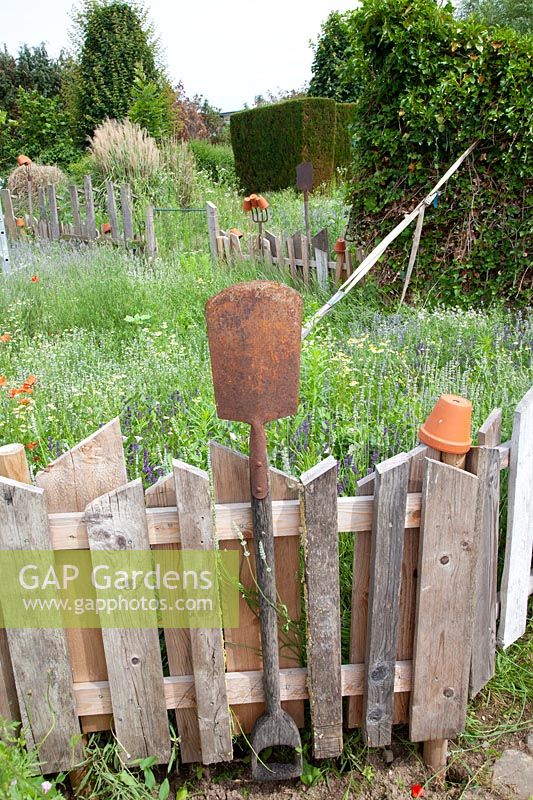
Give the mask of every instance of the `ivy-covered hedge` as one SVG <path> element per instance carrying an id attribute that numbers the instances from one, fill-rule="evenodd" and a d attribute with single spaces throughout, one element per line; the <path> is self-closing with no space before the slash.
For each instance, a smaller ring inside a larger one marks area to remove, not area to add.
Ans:
<path id="1" fill-rule="evenodd" d="M 349 136 L 347 120 L 351 117 L 349 110 L 338 113 L 338 104 L 328 98 L 302 98 L 240 112 L 231 117 L 231 137 L 237 176 L 244 190 L 248 192 L 255 191 L 277 190 L 296 185 L 296 165 L 302 161 L 310 161 L 313 165 L 315 186 L 331 181 L 337 165 L 343 166 L 348 162 Z"/>
<path id="2" fill-rule="evenodd" d="M 533 107 L 531 103 L 531 84 L 533 77 L 533 38 L 502 28 L 488 28 L 474 19 L 456 20 L 451 6 L 441 6 L 431 0 L 365 0 L 348 18 L 352 42 L 347 67 L 357 88 L 352 128 L 354 141 L 351 175 L 351 237 L 371 249 L 426 193 L 451 164 L 473 141 L 479 141 L 471 157 L 464 163 L 440 196 L 438 208 L 428 209 L 412 286 L 412 295 L 426 300 L 478 305 L 498 299 L 525 305 L 533 300 L 533 215 L 530 208 L 533 185 Z M 401 290 L 412 237 L 412 227 L 388 251 L 376 271 L 384 290 L 395 298 Z"/>
<path id="3" fill-rule="evenodd" d="M 336 103 L 336 127 L 335 150 L 335 168 L 345 168 L 350 165 L 352 158 L 352 143 L 353 135 L 352 131 L 356 109 L 356 103 Z"/>

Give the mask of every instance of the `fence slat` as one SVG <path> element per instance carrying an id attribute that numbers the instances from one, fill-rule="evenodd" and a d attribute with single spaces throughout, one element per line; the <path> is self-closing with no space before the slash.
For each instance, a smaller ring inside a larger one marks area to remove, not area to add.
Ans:
<path id="1" fill-rule="evenodd" d="M 533 389 L 532 387 L 518 405 L 515 411 L 510 453 L 509 476 L 507 530 L 504 567 L 500 591 L 500 618 L 498 630 L 498 643 L 505 649 L 517 640 L 526 630 L 530 570 L 533 540 Z"/>
<path id="2" fill-rule="evenodd" d="M 415 636 L 413 660 L 413 683 L 411 697 L 410 737 L 412 741 L 428 741 L 448 739 L 463 731 L 466 719 L 471 651 L 473 591 L 473 579 L 479 543 L 476 539 L 475 522 L 478 479 L 468 472 L 428 459 L 423 483 Z"/>
<path id="3" fill-rule="evenodd" d="M 407 502 L 409 466 L 406 460 L 398 464 L 386 466 L 377 465 L 375 470 L 374 497 L 368 611 L 368 621 L 365 666 L 365 692 L 363 710 L 363 734 L 366 744 L 371 747 L 385 746 L 391 744 L 393 715 L 394 675 L 398 642 L 400 589 L 403 555 L 405 513 Z"/>
<path id="4" fill-rule="evenodd" d="M 71 208 L 74 227 L 74 234 L 81 236 L 82 234 L 82 225 L 78 192 L 76 185 L 69 185 L 69 191 Z"/>
<path id="5" fill-rule="evenodd" d="M 501 434 L 502 412 L 501 408 L 495 408 L 487 418 L 478 431 L 478 443 L 480 446 L 495 447 L 501 444 Z"/>
<path id="6" fill-rule="evenodd" d="M 248 457 L 212 441 L 210 448 L 210 455 L 215 497 L 218 504 L 246 501 L 249 510 L 250 497 Z M 239 628 L 225 630 L 227 668 L 229 672 L 255 670 L 263 668 L 260 653 L 260 631 L 257 613 L 251 609 L 243 596 L 239 597 Z M 299 621 L 301 612 L 299 583 L 300 551 L 298 538 L 283 537 L 275 538 L 275 550 L 277 589 L 281 601 L 287 608 L 289 619 Z M 290 476 L 271 467 L 269 471 L 271 496 L 275 500 L 294 500 L 297 529 L 300 525 L 298 495 L 298 482 Z M 250 557 L 245 557 L 241 541 L 224 542 L 224 548 L 241 551 L 240 581 L 248 591 L 255 591 L 253 547 L 249 547 Z M 294 667 L 299 665 L 297 637 L 291 629 L 287 634 L 280 630 L 280 667 Z M 250 732 L 256 720 L 265 710 L 265 705 L 256 703 L 233 709 L 239 725 L 246 732 Z M 304 723 L 304 708 L 300 701 L 283 702 L 283 707 L 302 728 Z M 251 509 L 250 522 L 246 533 L 251 532 Z M 280 629 L 284 626 L 281 620 Z"/>
<path id="7" fill-rule="evenodd" d="M 174 676 L 191 675 L 193 670 L 192 661 L 190 633 L 188 629 L 167 628 L 164 632 L 170 675 Z M 194 708 L 176 710 L 176 719 L 177 727 L 180 738 L 180 760 L 184 763 L 200 762 L 202 756 L 197 712 Z M 176 493 L 174 477 L 173 473 L 163 478 L 145 491 L 145 500 L 147 508 L 176 506 Z M 154 549 L 181 549 L 181 544 L 156 545 Z"/>
<path id="8" fill-rule="evenodd" d="M 303 279 L 305 285 L 310 285 L 310 244 L 308 238 L 302 234 L 301 237 L 302 267 Z"/>
<path id="9" fill-rule="evenodd" d="M 192 660 L 202 756 L 202 763 L 208 764 L 232 760 L 232 729 L 225 680 L 224 651 L 221 629 L 193 629 L 190 633 Z M 173 461 L 177 504 L 183 550 L 213 550 L 215 545 L 211 515 L 211 501 L 208 474 L 183 462 Z"/>
<path id="10" fill-rule="evenodd" d="M 341 671 L 340 613 L 339 552 L 337 524 L 337 462 L 332 456 L 301 475 L 302 493 L 302 519 L 306 585 L 308 682 L 313 738 L 313 754 L 315 758 L 335 758 L 341 754 L 343 747 L 342 716 Z"/>
<path id="11" fill-rule="evenodd" d="M 266 263 L 271 267 L 273 263 L 270 241 L 266 237 L 262 237 L 261 242 L 261 246 L 263 257 Z"/>
<path id="12" fill-rule="evenodd" d="M 230 233 L 229 237 L 230 243 L 230 248 L 231 254 L 233 259 L 241 261 L 243 260 L 243 255 L 241 247 L 240 238 L 234 233 Z"/>
<path id="13" fill-rule="evenodd" d="M 217 243 L 217 239 L 220 234 L 218 215 L 218 208 L 211 202 L 209 200 L 206 204 L 207 222 L 211 256 L 213 262 L 218 261 L 219 253 Z"/>
<path id="14" fill-rule="evenodd" d="M 123 223 L 124 237 L 124 242 L 126 247 L 130 246 L 134 238 L 133 215 L 131 201 L 131 189 L 129 184 L 123 184 L 120 188 L 121 211 Z"/>
<path id="15" fill-rule="evenodd" d="M 117 206 L 116 202 L 114 186 L 111 180 L 105 182 L 107 202 L 107 207 L 111 229 L 111 237 L 113 242 L 119 243 L 121 239 L 118 218 Z"/>
<path id="16" fill-rule="evenodd" d="M 6 229 L 12 239 L 18 239 L 18 230 L 14 214 L 11 195 L 8 189 L 0 189 L 0 194 L 4 215 L 4 221 Z"/>
<path id="17" fill-rule="evenodd" d="M 170 756 L 170 742 L 157 623 L 157 615 L 154 610 L 151 628 L 105 628 L 101 630 L 106 660 L 116 736 L 124 751 L 120 755 L 122 760 L 128 762 L 154 755 L 158 764 L 167 762 Z M 144 500 L 144 494 L 141 478 L 95 500 L 87 506 L 86 513 L 90 551 L 133 551 L 150 550 Z M 96 595 L 107 596 L 97 588 Z"/>
<path id="18" fill-rule="evenodd" d="M 22 628 L 7 630 L 9 649 L 14 671 L 22 723 L 27 730 L 27 736 L 30 746 L 38 748 L 43 771 L 48 773 L 70 768 L 81 756 L 79 743 L 72 752 L 71 738 L 81 731 L 76 711 L 74 691 L 65 632 L 60 628 L 41 629 Z M 44 493 L 40 489 L 0 477 L 0 547 L 5 550 L 50 550 L 50 536 Z"/>
<path id="19" fill-rule="evenodd" d="M 48 202 L 50 219 L 50 233 L 51 239 L 55 241 L 59 240 L 60 236 L 59 215 L 57 203 L 57 199 L 55 186 L 53 184 L 49 184 L 46 188 L 48 198 Z"/>
<path id="20" fill-rule="evenodd" d="M 150 259 L 156 255 L 157 251 L 157 246 L 155 234 L 154 209 L 153 205 L 149 205 L 146 207 L 145 218 L 145 255 Z"/>
<path id="21" fill-rule="evenodd" d="M 84 178 L 85 213 L 85 219 L 86 235 L 89 241 L 93 241 L 97 238 L 97 233 L 95 215 L 94 197 L 91 175 L 86 175 Z"/>
<path id="22" fill-rule="evenodd" d="M 297 280 L 298 276 L 295 253 L 294 250 L 294 242 L 292 236 L 288 236 L 286 239 L 286 243 L 288 255 L 290 271 L 291 276 L 293 280 Z"/>
<path id="23" fill-rule="evenodd" d="M 122 443 L 122 436 L 119 421 L 117 417 L 57 459 L 36 475 L 36 485 L 44 489 L 47 507 L 50 514 L 65 512 L 84 512 L 88 503 L 109 491 L 127 483 L 127 475 Z M 98 681 L 107 679 L 107 669 L 101 633 L 99 629 L 71 629 L 66 632 L 74 681 Z M 81 719 L 82 730 L 86 733 L 110 728 L 110 716 Z"/>
<path id="24" fill-rule="evenodd" d="M 370 533 L 371 521 L 369 520 L 368 530 L 364 532 L 358 532 L 355 537 L 352 576 L 352 586 L 350 628 L 350 664 L 359 664 L 364 662 L 366 653 L 366 637 L 368 613 L 368 591 L 370 576 L 371 537 Z M 348 711 L 347 724 L 350 729 L 362 725 L 363 704 L 363 696 L 350 698 L 348 702 Z M 372 496 L 374 489 L 373 475 L 361 479 L 357 484 L 357 497 Z"/>
<path id="25" fill-rule="evenodd" d="M 470 673 L 470 698 L 474 697 L 494 675 L 496 650 L 498 546 L 500 490 L 500 456 L 497 448 L 480 447 L 471 449 L 467 457 L 467 470 L 477 476 L 479 481 L 476 515 L 476 529 L 480 544 L 474 587 L 472 654 Z"/>

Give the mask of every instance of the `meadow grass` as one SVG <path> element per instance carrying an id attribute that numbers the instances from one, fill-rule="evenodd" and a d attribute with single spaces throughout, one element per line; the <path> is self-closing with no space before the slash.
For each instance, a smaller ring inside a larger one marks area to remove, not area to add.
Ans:
<path id="1" fill-rule="evenodd" d="M 210 374 L 204 313 L 206 299 L 231 283 L 257 277 L 286 279 L 257 262 L 229 268 L 213 267 L 206 254 L 158 259 L 150 266 L 113 248 L 79 249 L 59 245 L 22 247 L 15 255 L 21 270 L 0 282 L 0 338 L 0 376 L 0 443 L 19 441 L 27 445 L 32 469 L 38 470 L 116 415 L 120 416 L 130 478 L 141 476 L 147 486 L 169 470 L 174 457 L 207 469 L 209 439 L 246 452 L 249 426 L 217 419 Z M 300 406 L 295 417 L 269 424 L 267 434 L 271 463 L 297 476 L 330 454 L 339 460 L 338 494 L 354 494 L 357 479 L 371 471 L 376 463 L 417 444 L 417 430 L 441 392 L 459 393 L 473 400 L 474 431 L 496 405 L 503 409 L 503 438 L 510 437 L 514 407 L 533 383 L 533 314 L 497 308 L 480 311 L 404 309 L 383 311 L 378 306 L 372 280 L 352 293 L 303 343 Z M 497 674 L 477 703 L 502 703 L 507 707 L 500 724 L 485 729 L 476 717 L 470 718 L 463 746 L 523 724 L 523 712 L 532 682 L 525 665 L 531 657 L 530 638 L 499 656 Z M 353 537 L 343 535 L 340 540 L 343 658 L 347 660 Z M 304 296 L 304 318 L 308 318 L 326 298 L 317 289 L 298 286 Z M 37 379 L 32 392 L 10 398 L 10 390 L 21 386 L 31 374 Z"/>

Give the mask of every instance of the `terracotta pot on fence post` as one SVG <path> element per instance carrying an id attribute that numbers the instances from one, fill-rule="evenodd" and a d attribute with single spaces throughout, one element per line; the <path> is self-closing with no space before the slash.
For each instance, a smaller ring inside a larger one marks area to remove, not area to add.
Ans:
<path id="1" fill-rule="evenodd" d="M 471 401 L 458 395 L 445 394 L 440 397 L 424 423 L 419 430 L 419 438 L 421 442 L 440 452 L 442 462 L 460 469 L 465 469 L 466 455 L 471 447 L 472 440 L 471 435 L 472 407 Z M 437 740 L 423 742 L 423 757 L 426 764 L 437 775 L 437 782 L 440 786 L 444 786 L 448 748 L 448 739 Z"/>
<path id="2" fill-rule="evenodd" d="M 336 255 L 336 263 L 335 278 L 337 282 L 341 282 L 343 277 L 342 273 L 345 268 L 346 256 L 346 240 L 341 237 L 335 243 L 334 247 L 334 251 Z"/>

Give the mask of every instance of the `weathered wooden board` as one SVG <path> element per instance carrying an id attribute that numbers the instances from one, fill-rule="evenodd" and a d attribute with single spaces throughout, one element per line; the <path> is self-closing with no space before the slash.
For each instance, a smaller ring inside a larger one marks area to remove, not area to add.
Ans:
<path id="1" fill-rule="evenodd" d="M 190 633 L 191 649 L 202 757 L 202 763 L 208 764 L 232 760 L 232 728 L 225 681 L 224 648 L 221 629 L 203 629 L 191 628 Z M 177 505 L 183 550 L 214 550 L 215 546 L 208 474 L 183 462 L 173 461 Z"/>
<path id="2" fill-rule="evenodd" d="M 193 671 L 191 649 L 190 631 L 186 629 L 169 628 L 164 630 L 165 641 L 170 674 L 172 676 L 192 675 Z M 176 722 L 180 740 L 180 760 L 184 763 L 200 762 L 202 756 L 197 712 L 193 708 L 176 710 Z M 145 501 L 148 508 L 172 506 L 176 506 L 176 493 L 174 477 L 173 473 L 162 478 L 145 492 Z M 156 545 L 153 549 L 180 549 L 181 544 Z M 190 690 L 195 703 L 194 687 Z"/>
<path id="3" fill-rule="evenodd" d="M 478 477 L 479 485 L 476 513 L 476 527 L 480 545 L 474 587 L 473 631 L 472 640 L 472 655 L 470 673 L 470 697 L 474 697 L 494 675 L 496 656 L 497 592 L 500 483 L 499 453 L 496 447 L 471 448 L 467 458 L 467 470 Z"/>
<path id="4" fill-rule="evenodd" d="M 463 731 L 466 719 L 471 652 L 474 580 L 479 542 L 476 538 L 475 524 L 478 478 L 468 473 L 428 458 L 423 484 L 415 636 L 413 660 L 413 682 L 411 700 L 410 737 L 412 741 L 427 741 L 448 739 Z"/>
<path id="5" fill-rule="evenodd" d="M 275 500 L 292 500 L 295 508 L 296 537 L 292 538 L 286 537 L 276 537 L 275 548 L 277 591 L 281 601 L 287 608 L 288 617 L 297 623 L 301 614 L 299 577 L 300 569 L 299 535 L 300 519 L 298 482 L 290 476 L 272 467 L 269 472 L 271 497 Z M 246 501 L 249 509 L 250 498 L 248 457 L 216 443 L 211 443 L 210 454 L 215 498 L 219 504 Z M 226 655 L 228 672 L 256 670 L 262 668 L 259 621 L 256 609 L 252 610 L 245 598 L 241 595 L 239 606 L 239 628 L 225 630 Z M 292 628 L 284 633 L 282 620 L 279 633 L 281 667 L 294 667 L 300 664 L 297 635 Z M 247 591 L 255 591 L 253 547 L 247 548 L 248 556 L 244 553 L 241 541 L 224 542 L 224 548 L 237 550 L 241 552 L 240 580 Z M 256 720 L 265 710 L 263 703 L 233 709 L 238 725 L 246 732 L 250 732 Z M 304 708 L 301 702 L 289 702 L 283 704 L 284 709 L 290 714 L 301 728 L 304 723 Z M 241 528 L 245 537 L 252 538 L 251 511 L 248 529 Z"/>
<path id="6" fill-rule="evenodd" d="M 18 238 L 18 234 L 19 232 L 16 224 L 16 220 L 14 214 L 11 195 L 8 189 L 0 189 L 0 197 L 4 213 L 4 220 L 6 229 L 12 239 Z"/>
<path id="7" fill-rule="evenodd" d="M 123 223 L 124 239 L 124 243 L 128 246 L 133 241 L 134 237 L 133 216 L 131 202 L 131 190 L 129 185 L 125 184 L 120 187 L 121 211 Z"/>
<path id="8" fill-rule="evenodd" d="M 305 286 L 310 284 L 310 258 L 309 241 L 307 237 L 302 234 L 301 236 L 302 268 L 302 275 Z"/>
<path id="9" fill-rule="evenodd" d="M 157 252 L 157 245 L 155 231 L 154 209 L 153 205 L 147 205 L 145 213 L 145 254 L 148 259 L 153 258 Z"/>
<path id="10" fill-rule="evenodd" d="M 69 185 L 69 194 L 74 227 L 73 234 L 82 236 L 82 227 L 79 198 L 77 187 L 74 185 Z"/>
<path id="11" fill-rule="evenodd" d="M 115 418 L 48 466 L 36 475 L 36 485 L 44 489 L 47 508 L 50 514 L 65 512 L 84 512 L 87 504 L 109 491 L 124 485 L 128 481 L 122 443 L 122 437 L 119 420 Z M 101 633 L 99 629 L 68 629 L 67 637 L 74 681 L 98 681 L 107 679 L 107 669 Z M 81 721 L 82 729 L 86 733 L 109 728 L 111 721 L 109 717 L 99 719 L 94 717 Z"/>
<path id="12" fill-rule="evenodd" d="M 495 447 L 501 444 L 501 439 L 502 410 L 496 407 L 487 418 L 478 431 L 478 443 L 480 446 Z"/>
<path id="13" fill-rule="evenodd" d="M 158 763 L 166 763 L 170 756 L 170 743 L 156 613 L 153 611 L 153 627 L 140 629 L 129 627 L 103 628 L 101 632 L 107 665 L 115 731 L 121 746 L 121 759 L 127 763 L 153 755 Z M 146 520 L 142 481 L 139 479 L 91 502 L 86 509 L 87 527 L 91 551 L 133 551 L 150 550 Z M 97 588 L 97 598 L 102 592 Z"/>
<path id="14" fill-rule="evenodd" d="M 500 645 L 505 649 L 522 636 L 526 628 L 530 570 L 533 544 L 533 390 L 532 387 L 518 405 L 515 412 L 510 452 L 507 529 L 504 568 L 500 588 L 500 618 L 497 637 Z"/>
<path id="15" fill-rule="evenodd" d="M 59 240 L 60 236 L 59 214 L 58 210 L 55 184 L 49 184 L 46 188 L 48 198 L 48 202 L 50 218 L 50 229 L 51 239 L 55 241 Z"/>
<path id="16" fill-rule="evenodd" d="M 263 672 L 258 671 L 226 673 L 226 685 L 229 704 L 237 708 L 251 704 L 264 702 Z M 111 714 L 111 699 L 108 681 L 79 683 L 74 685 L 78 715 Z M 192 675 L 164 678 L 166 703 L 167 709 L 191 709 L 195 707 L 194 679 Z M 309 698 L 307 683 L 307 670 L 302 668 L 280 670 L 280 681 L 281 699 L 285 702 L 298 702 Z M 358 664 L 341 666 L 341 694 L 346 697 L 362 696 L 364 688 L 364 664 Z M 411 662 L 397 662 L 395 672 L 395 692 L 402 693 L 409 692 L 411 685 Z"/>
<path id="17" fill-rule="evenodd" d="M 209 200 L 206 204 L 207 222 L 211 256 L 212 260 L 215 261 L 218 259 L 218 255 L 217 238 L 220 234 L 217 207 L 211 202 Z"/>
<path id="18" fill-rule="evenodd" d="M 296 257 L 294 249 L 294 239 L 290 236 L 286 238 L 286 243 L 289 261 L 290 272 L 292 280 L 297 280 L 298 274 L 296 263 Z"/>
<path id="19" fill-rule="evenodd" d="M 303 545 L 304 549 L 306 598 L 308 683 L 313 739 L 313 754 L 315 758 L 334 758 L 339 756 L 343 749 L 342 716 L 340 614 L 339 551 L 337 524 L 337 462 L 333 457 L 329 457 L 301 476 Z"/>
<path id="20" fill-rule="evenodd" d="M 62 628 L 21 628 L 6 630 L 11 660 L 13 665 L 21 718 L 30 746 L 39 748 L 39 757 L 45 773 L 71 768 L 81 757 L 79 743 L 72 750 L 71 739 L 81 732 L 76 710 L 73 683 L 65 634 Z M 47 512 L 43 490 L 5 478 L 0 478 L 0 548 L 6 550 L 50 550 L 50 540 Z"/>
<path id="21" fill-rule="evenodd" d="M 402 573 L 405 513 L 407 502 L 409 467 L 407 460 L 391 466 L 376 465 L 374 485 L 374 509 L 372 533 L 365 670 L 365 690 L 363 712 L 363 734 L 366 744 L 371 747 L 386 746 L 391 743 L 393 718 L 394 676 L 398 642 L 400 586 Z"/>
<path id="22" fill-rule="evenodd" d="M 119 225 L 117 207 L 114 188 L 112 181 L 106 181 L 105 185 L 106 189 L 107 202 L 107 206 L 109 218 L 109 222 L 111 226 L 111 237 L 114 243 L 119 243 L 121 239 Z"/>
<path id="23" fill-rule="evenodd" d="M 94 241 L 97 237 L 96 221 L 95 214 L 94 198 L 91 175 L 86 175 L 84 178 L 85 213 L 85 233 L 89 241 Z"/>

